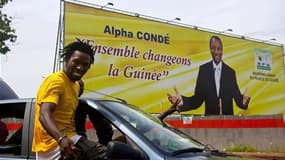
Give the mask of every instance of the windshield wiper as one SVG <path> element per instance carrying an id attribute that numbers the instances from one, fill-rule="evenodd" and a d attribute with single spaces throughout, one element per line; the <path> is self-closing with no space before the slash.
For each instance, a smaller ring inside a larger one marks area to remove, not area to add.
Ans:
<path id="1" fill-rule="evenodd" d="M 230 154 L 223 152 L 220 151 L 214 148 L 212 145 L 208 144 L 206 146 L 205 144 L 205 149 L 206 151 L 211 153 L 212 155 L 221 156 L 219 157 L 223 157 L 232 156 Z"/>
<path id="2" fill-rule="evenodd" d="M 170 154 L 173 155 L 173 156 L 185 153 L 191 152 L 195 153 L 199 152 L 203 152 L 204 150 L 205 149 L 197 148 L 191 147 L 193 148 L 188 148 L 175 151 Z"/>

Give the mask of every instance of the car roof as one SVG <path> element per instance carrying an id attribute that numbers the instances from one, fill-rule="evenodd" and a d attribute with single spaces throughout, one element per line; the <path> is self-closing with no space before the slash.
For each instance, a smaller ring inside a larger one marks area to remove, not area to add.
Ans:
<path id="1" fill-rule="evenodd" d="M 4 80 L 0 78 L 0 100 L 7 99 L 13 99 L 18 98 L 18 96 L 15 92 Z"/>

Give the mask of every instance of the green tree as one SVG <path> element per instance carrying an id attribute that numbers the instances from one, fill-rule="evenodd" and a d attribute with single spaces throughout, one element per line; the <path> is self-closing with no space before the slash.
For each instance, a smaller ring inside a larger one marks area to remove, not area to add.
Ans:
<path id="1" fill-rule="evenodd" d="M 9 1 L 13 1 L 11 0 L 0 0 L 0 54 L 5 54 L 10 51 L 10 49 L 8 45 L 7 46 L 7 42 L 14 43 L 16 41 L 17 37 L 15 34 L 15 29 L 11 28 L 11 23 L 12 17 L 8 17 L 6 14 L 2 13 L 2 9 L 4 5 L 8 3 Z"/>

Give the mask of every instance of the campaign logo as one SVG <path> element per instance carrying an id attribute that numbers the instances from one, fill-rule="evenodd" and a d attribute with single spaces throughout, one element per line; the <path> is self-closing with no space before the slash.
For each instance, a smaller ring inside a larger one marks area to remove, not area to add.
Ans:
<path id="1" fill-rule="evenodd" d="M 272 53 L 270 51 L 266 50 L 259 49 L 255 49 L 254 52 L 255 56 L 255 60 L 256 68 L 257 70 L 270 71 L 272 70 Z"/>

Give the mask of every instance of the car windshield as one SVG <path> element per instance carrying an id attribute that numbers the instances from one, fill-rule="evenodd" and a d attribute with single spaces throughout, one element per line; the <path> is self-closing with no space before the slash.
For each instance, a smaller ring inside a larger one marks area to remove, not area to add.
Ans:
<path id="1" fill-rule="evenodd" d="M 172 154 L 178 151 L 183 150 L 195 149 L 204 150 L 204 145 L 192 139 L 187 135 L 176 129 L 166 124 L 161 122 L 158 118 L 150 114 L 145 112 L 139 108 L 128 104 L 119 103 L 117 102 L 105 101 L 103 105 L 113 111 L 124 119 L 129 123 L 135 128 L 154 145 L 159 148 L 165 152 Z"/>

